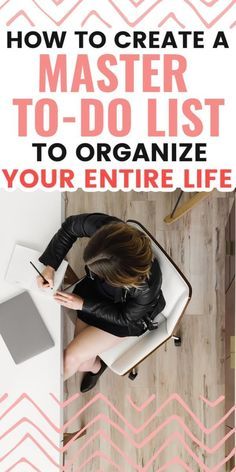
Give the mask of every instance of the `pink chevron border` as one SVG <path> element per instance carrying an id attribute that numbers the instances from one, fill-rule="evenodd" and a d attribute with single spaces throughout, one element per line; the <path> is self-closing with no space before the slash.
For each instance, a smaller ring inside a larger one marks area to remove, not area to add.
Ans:
<path id="1" fill-rule="evenodd" d="M 140 412 L 144 409 L 156 398 L 155 394 L 151 395 L 140 407 L 136 406 L 136 405 L 131 398 L 131 396 L 129 395 L 127 395 L 127 399 L 130 404 L 135 410 Z"/>
<path id="2" fill-rule="evenodd" d="M 133 21 L 129 20 L 128 16 L 126 15 L 120 7 L 118 7 L 117 3 L 113 0 L 108 0 L 115 10 L 120 17 L 126 22 L 128 26 L 133 27 L 137 26 L 140 22 L 144 19 L 154 10 L 156 6 L 160 4 L 164 0 L 156 0 L 153 5 L 152 5 L 135 20 Z"/>
<path id="3" fill-rule="evenodd" d="M 225 396 L 221 395 L 223 396 L 220 396 L 219 398 L 214 401 L 210 401 L 209 399 L 205 398 L 202 396 L 200 396 L 200 399 L 210 407 L 213 408 L 217 406 L 225 400 Z"/>
<path id="4" fill-rule="evenodd" d="M 229 12 L 235 4 L 235 0 L 231 0 L 231 2 L 215 17 L 212 21 L 208 22 L 206 20 L 203 16 L 199 11 L 197 7 L 193 4 L 191 0 L 184 0 L 184 1 L 196 14 L 201 21 L 204 26 L 208 29 L 209 29 L 212 27 L 222 19 L 225 14 Z"/>
<path id="5" fill-rule="evenodd" d="M 212 7 L 216 4 L 219 3 L 220 0 L 200 0 L 201 2 L 202 3 L 208 7 Z"/>
<path id="6" fill-rule="evenodd" d="M 33 446 L 42 453 L 49 462 L 62 471 L 67 471 L 74 461 L 78 459 L 83 451 L 85 451 L 94 441 L 98 437 L 103 437 L 110 447 L 115 450 L 132 469 L 141 472 L 147 472 L 157 459 L 161 453 L 174 442 L 180 443 L 183 448 L 202 471 L 207 472 L 213 471 L 216 472 L 235 454 L 236 449 L 233 449 L 229 455 L 212 469 L 208 468 L 186 442 L 185 438 L 187 437 L 200 448 L 204 450 L 209 454 L 213 454 L 217 450 L 235 433 L 235 429 L 230 431 L 213 446 L 209 447 L 197 438 L 189 429 L 182 418 L 177 415 L 173 415 L 167 418 L 155 429 L 150 433 L 140 442 L 135 441 L 129 433 L 116 422 L 112 421 L 107 415 L 100 413 L 88 423 L 63 447 L 57 447 L 47 436 L 43 431 L 28 418 L 23 418 L 2 434 L 0 441 L 23 423 L 27 423 L 40 433 L 48 442 L 51 447 L 62 453 L 68 450 L 74 441 L 86 430 L 92 425 L 101 420 L 109 425 L 123 435 L 124 438 L 137 449 L 145 447 L 149 441 L 157 435 L 167 426 L 174 421 L 181 427 L 186 436 L 177 431 L 169 435 L 164 442 L 148 461 L 145 466 L 141 466 L 130 459 L 128 455 L 115 443 L 109 437 L 105 431 L 101 428 L 86 439 L 73 458 L 65 466 L 61 467 L 54 461 L 50 454 L 41 445 L 32 434 L 27 433 L 7 452 L 0 459 L 0 464 L 15 451 L 19 450 L 26 440 L 30 440 Z M 214 431 L 228 417 L 228 413 L 209 429 L 205 427 L 186 403 L 179 395 L 173 394 L 138 428 L 129 423 L 119 411 L 108 399 L 105 395 L 99 393 L 94 396 L 85 406 L 80 409 L 76 416 L 77 417 L 96 401 L 100 399 L 104 401 L 125 425 L 135 434 L 144 430 L 149 423 L 160 413 L 161 413 L 170 402 L 177 401 L 191 417 L 201 430 L 208 434 Z M 71 421 L 71 418 L 62 428 L 58 428 L 47 416 L 30 396 L 24 393 L 10 405 L 0 417 L 4 418 L 24 400 L 30 402 L 37 410 L 40 415 L 58 432 L 62 432 L 68 425 Z M 147 406 L 151 404 L 155 397 L 153 393 L 139 408 L 129 396 L 127 396 L 128 403 L 139 413 L 143 412 Z M 59 408 L 64 408 L 71 404 L 81 396 L 78 394 L 74 395 L 64 402 L 59 402 L 53 394 L 50 394 L 51 398 L 57 404 Z M 225 398 L 221 396 L 213 402 L 200 395 L 200 400 L 211 408 L 216 408 Z M 13 470 L 20 462 L 25 461 L 37 471 L 39 470 L 32 464 L 27 459 L 23 458 L 12 466 L 8 471 Z M 91 457 L 80 466 L 77 472 L 82 471 L 86 464 L 90 463 Z M 5 394 L 0 397 L 0 403 L 3 403 L 9 396 Z M 180 463 L 178 456 L 168 464 Z M 164 464 L 159 470 L 167 470 L 167 464 Z M 185 470 L 188 470 L 188 465 L 182 462 Z M 235 411 L 235 406 L 230 411 Z M 108 461 L 112 459 L 106 457 Z"/>
<path id="7" fill-rule="evenodd" d="M 104 20 L 101 16 L 96 10 L 91 10 L 86 16 L 81 23 L 81 26 L 84 27 L 85 25 L 91 17 L 95 17 L 96 18 L 104 25 L 108 28 L 111 28 L 112 26 L 111 24 Z"/>
<path id="8" fill-rule="evenodd" d="M 9 468 L 4 472 L 13 472 L 11 471 L 16 470 L 16 466 L 17 468 L 19 464 L 25 463 L 31 467 L 31 469 L 37 472 L 43 472 L 41 471 L 37 468 L 29 461 L 25 458 L 22 458 L 15 463 Z"/>
<path id="9" fill-rule="evenodd" d="M 1 398 L 0 396 L 0 403 L 1 403 L 7 399 L 9 395 L 6 393 L 4 395 L 3 394 Z"/>
<path id="10" fill-rule="evenodd" d="M 39 13 L 39 18 L 50 20 L 49 21 L 58 28 L 76 13 L 80 25 L 84 26 L 91 17 L 96 18 L 98 26 L 102 25 L 109 28 L 117 27 L 117 17 L 126 25 L 133 28 L 139 25 L 150 16 L 157 12 L 157 22 L 159 28 L 163 27 L 171 18 L 183 30 L 186 26 L 191 27 L 191 24 L 186 25 L 180 16 L 184 10 L 190 13 L 189 17 L 197 18 L 201 27 L 208 29 L 212 28 L 224 18 L 231 10 L 235 5 L 235 0 L 227 0 L 228 3 L 222 8 L 218 7 L 220 0 L 184 0 L 178 12 L 177 8 L 165 14 L 163 18 L 160 17 L 160 10 L 159 5 L 165 5 L 166 0 L 154 0 L 148 3 L 147 0 L 126 0 L 126 3 L 122 3 L 118 0 L 105 0 L 109 9 L 109 20 L 100 14 L 99 10 L 91 9 L 91 4 L 87 1 L 89 11 L 84 14 L 84 8 L 82 14 L 80 6 L 83 4 L 86 11 L 86 0 L 79 0 L 72 3 L 71 0 L 50 0 L 48 9 L 37 0 L 28 0 L 35 8 L 34 17 Z M 20 9 L 13 14 L 6 22 L 6 26 L 10 26 L 21 17 L 24 17 L 30 26 L 35 26 L 40 27 L 40 23 L 35 25 L 27 9 Z M 8 6 L 13 0 L 7 0 L 0 3 L 0 11 L 7 11 Z M 230 19 L 228 27 L 230 28 L 232 24 L 232 17 Z M 209 11 L 212 19 L 209 22 Z M 103 12 L 106 13 L 106 8 L 103 8 Z M 94 5 L 98 6 L 98 1 Z"/>
<path id="11" fill-rule="evenodd" d="M 75 11 L 84 0 L 78 0 L 74 6 L 70 8 L 64 16 L 59 20 L 57 20 L 47 13 L 45 9 L 41 7 L 41 5 L 36 0 L 32 0 L 32 1 L 41 12 L 57 26 L 61 26 Z"/>
<path id="12" fill-rule="evenodd" d="M 226 420 L 236 409 L 236 405 L 231 408 L 220 420 L 209 428 L 208 428 L 203 424 L 180 396 L 175 393 L 165 400 L 161 406 L 143 423 L 141 427 L 134 427 L 104 394 L 98 393 L 85 404 L 81 409 L 77 411 L 73 417 L 64 424 L 61 428 L 54 424 L 47 415 L 43 412 L 39 406 L 30 396 L 24 393 L 0 415 L 0 421 L 4 418 L 25 399 L 34 406 L 38 412 L 56 432 L 61 433 L 64 431 L 83 413 L 99 400 L 103 400 L 112 410 L 134 434 L 137 434 L 144 430 L 173 400 L 180 404 L 193 420 L 196 425 L 201 429 L 201 431 L 208 435 L 217 429 L 220 425 L 224 424 Z"/>
<path id="13" fill-rule="evenodd" d="M 60 407 L 61 408 L 63 409 L 70 404 L 80 397 L 81 395 L 78 393 L 75 394 L 65 401 L 64 402 L 60 402 L 55 396 L 54 394 L 50 393 L 50 395 L 53 399 Z"/>
<path id="14" fill-rule="evenodd" d="M 20 17 L 24 17 L 26 19 L 30 26 L 35 26 L 35 25 L 24 10 L 19 10 L 14 16 L 7 21 L 6 25 L 9 26 L 13 23 Z"/>
<path id="15" fill-rule="evenodd" d="M 235 447 L 228 456 L 218 464 L 215 465 L 213 469 L 208 467 L 204 463 L 191 449 L 187 444 L 182 436 L 177 432 L 170 435 L 162 445 L 149 460 L 145 466 L 140 466 L 139 464 L 135 464 L 132 459 L 119 448 L 110 438 L 105 432 L 97 431 L 88 441 L 86 445 L 93 443 L 94 439 L 100 435 L 102 435 L 113 449 L 117 451 L 122 458 L 126 460 L 126 463 L 130 465 L 133 470 L 140 472 L 147 472 L 149 468 L 153 465 L 155 461 L 158 457 L 164 450 L 169 448 L 171 444 L 177 439 L 181 443 L 188 454 L 200 468 L 201 471 L 208 472 L 216 472 L 232 457 L 233 457 L 236 451 Z M 66 466 L 60 469 L 64 471 L 74 464 L 74 463 L 79 457 L 84 448 L 81 448 L 79 452 L 71 459 L 73 460 L 68 461 Z M 90 462 L 91 458 L 94 457 L 94 453 L 85 461 L 84 465 Z M 102 455 L 103 453 L 97 450 L 97 454 Z M 82 470 L 82 468 L 79 468 L 78 471 Z M 162 468 L 163 471 L 166 464 Z M 160 470 L 158 467 L 158 471 Z"/>
<path id="16" fill-rule="evenodd" d="M 175 13 L 173 12 L 170 13 L 164 18 L 162 20 L 158 25 L 158 27 L 161 27 L 171 19 L 177 24 L 180 28 L 185 29 L 186 27 L 183 23 L 179 21 Z"/>
<path id="17" fill-rule="evenodd" d="M 1 9 L 7 5 L 10 1 L 11 0 L 7 0 L 5 1 L 0 5 L 0 9 Z"/>
<path id="18" fill-rule="evenodd" d="M 141 449 L 145 446 L 165 428 L 174 422 L 183 429 L 185 433 L 191 440 L 208 453 L 212 454 L 218 450 L 235 432 L 235 428 L 230 430 L 218 443 L 211 447 L 209 447 L 195 436 L 186 425 L 184 421 L 177 415 L 173 415 L 169 417 L 163 422 L 140 442 L 135 441 L 127 432 L 115 422 L 110 419 L 107 415 L 100 413 L 82 428 L 65 446 L 61 447 L 56 446 L 43 431 L 32 421 L 28 418 L 22 418 L 3 433 L 0 437 L 0 441 L 10 434 L 21 425 L 26 423 L 30 425 L 46 439 L 52 448 L 60 452 L 64 452 L 68 450 L 72 443 L 76 441 L 82 434 L 101 420 L 114 428 L 132 445 L 137 449 Z M 0 456 L 0 463 L 2 459 Z"/>

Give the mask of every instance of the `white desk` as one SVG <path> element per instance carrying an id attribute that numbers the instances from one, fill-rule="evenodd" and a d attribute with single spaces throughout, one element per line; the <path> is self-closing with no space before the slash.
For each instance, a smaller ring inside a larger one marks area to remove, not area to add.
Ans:
<path id="1" fill-rule="evenodd" d="M 43 472 L 53 472 L 57 470 L 61 459 L 61 454 L 56 448 L 60 446 L 61 436 L 49 422 L 44 415 L 58 428 L 62 425 L 62 411 L 56 401 L 52 398 L 51 393 L 62 402 L 62 350 L 61 308 L 54 301 L 37 294 L 33 298 L 55 343 L 55 347 L 19 365 L 15 365 L 1 337 L 0 343 L 0 417 L 4 415 L 0 422 L 0 436 L 5 435 L 0 441 L 0 472 L 6 471 L 23 458 L 27 459 L 34 467 Z M 29 193 L 20 191 L 8 192 L 0 190 L 0 199 L 1 230 L 0 235 L 0 302 L 18 293 L 15 287 L 6 283 L 4 279 L 10 256 L 16 242 L 21 243 L 42 251 L 56 230 L 60 227 L 62 219 L 62 198 L 60 192 L 46 193 L 39 191 Z M 27 393 L 43 412 L 43 415 L 26 398 L 21 401 L 5 415 L 6 410 L 12 406 L 23 393 Z M 19 462 L 14 471 L 19 472 L 33 471 L 32 467 L 25 462 Z M 33 424 L 25 422 L 15 426 L 22 418 L 27 418 L 43 432 L 38 431 Z M 22 439 L 27 433 L 31 435 L 33 440 L 29 437 L 18 447 L 11 451 Z M 7 398 L 1 401 L 2 395 L 8 394 Z M 14 428 L 9 433 L 5 434 L 10 428 Z M 48 438 L 52 441 L 53 445 L 49 443 Z M 40 450 L 38 445 L 42 447 L 44 451 Z"/>

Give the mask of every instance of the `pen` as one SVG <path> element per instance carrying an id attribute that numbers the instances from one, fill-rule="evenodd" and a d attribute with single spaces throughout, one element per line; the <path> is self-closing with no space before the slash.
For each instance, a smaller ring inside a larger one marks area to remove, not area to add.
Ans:
<path id="1" fill-rule="evenodd" d="M 41 272 L 40 274 L 40 272 L 32 262 L 30 260 L 30 263 L 34 268 L 37 272 L 42 278 L 42 279 L 45 281 L 43 282 L 48 284 L 49 283 L 42 274 Z"/>
<path id="2" fill-rule="evenodd" d="M 68 286 L 64 288 L 64 291 L 66 291 L 78 282 L 74 282 Z"/>

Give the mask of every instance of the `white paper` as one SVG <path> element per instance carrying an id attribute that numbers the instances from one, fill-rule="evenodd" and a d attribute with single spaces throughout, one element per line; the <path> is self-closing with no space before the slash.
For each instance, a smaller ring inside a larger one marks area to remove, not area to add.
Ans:
<path id="1" fill-rule="evenodd" d="M 63 280 L 68 263 L 63 260 L 61 264 L 55 273 L 54 278 L 54 285 L 53 289 L 49 288 L 44 288 L 40 289 L 37 285 L 36 279 L 38 275 L 36 271 L 30 263 L 31 260 L 35 266 L 41 273 L 45 267 L 38 259 L 41 254 L 39 251 L 17 244 L 16 244 L 11 257 L 5 279 L 9 283 L 16 284 L 25 289 L 32 291 L 36 291 L 49 296 L 54 294 L 59 288 Z"/>

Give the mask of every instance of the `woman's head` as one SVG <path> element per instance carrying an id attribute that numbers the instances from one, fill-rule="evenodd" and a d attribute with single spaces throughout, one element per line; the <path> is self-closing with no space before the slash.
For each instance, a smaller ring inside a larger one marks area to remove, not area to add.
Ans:
<path id="1" fill-rule="evenodd" d="M 121 286 L 126 287 L 139 286 L 149 274 L 151 263 L 153 258 L 150 240 L 145 234 L 133 227 L 123 222 L 119 222 L 106 225 L 99 229 L 91 238 L 84 252 L 84 260 L 90 270 L 99 277 L 106 280 L 110 284 L 114 286 Z"/>

